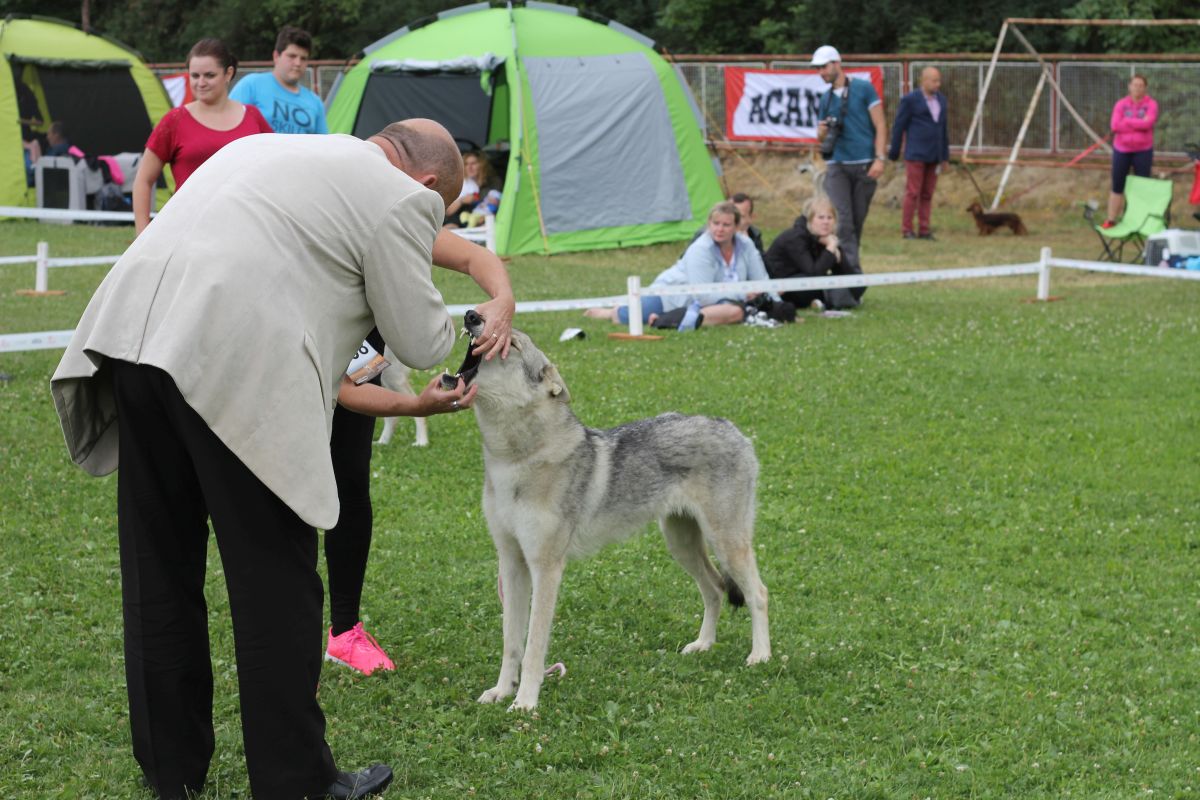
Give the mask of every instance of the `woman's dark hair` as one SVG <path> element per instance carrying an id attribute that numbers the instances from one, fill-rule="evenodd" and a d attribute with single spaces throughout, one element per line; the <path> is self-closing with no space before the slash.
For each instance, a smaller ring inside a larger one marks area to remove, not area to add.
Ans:
<path id="1" fill-rule="evenodd" d="M 1143 75 L 1139 73 L 1134 73 L 1129 81 L 1136 80 L 1140 80 L 1143 84 L 1144 87 L 1148 88 L 1148 82 L 1147 78 Z"/>
<path id="2" fill-rule="evenodd" d="M 236 76 L 238 61 L 229 48 L 222 40 L 214 37 L 208 37 L 200 40 L 193 45 L 188 54 L 185 63 L 190 66 L 190 61 L 196 57 L 212 57 L 220 64 L 223 71 L 232 67 L 234 71 L 233 75 Z"/>

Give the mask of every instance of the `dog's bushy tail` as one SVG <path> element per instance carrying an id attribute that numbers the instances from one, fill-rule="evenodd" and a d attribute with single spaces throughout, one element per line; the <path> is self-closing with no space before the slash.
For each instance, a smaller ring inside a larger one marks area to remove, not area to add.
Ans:
<path id="1" fill-rule="evenodd" d="M 722 571 L 721 574 L 728 599 L 731 605 L 735 607 L 745 607 L 745 598 L 741 589 L 728 573 Z"/>

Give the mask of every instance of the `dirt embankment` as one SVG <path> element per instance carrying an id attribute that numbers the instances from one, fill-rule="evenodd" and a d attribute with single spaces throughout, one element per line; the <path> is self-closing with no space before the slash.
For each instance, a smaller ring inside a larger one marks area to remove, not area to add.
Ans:
<path id="1" fill-rule="evenodd" d="M 823 167 L 819 158 L 813 159 L 807 152 L 794 154 L 723 150 L 720 155 L 724 171 L 723 183 L 729 193 L 745 192 L 756 199 L 756 216 L 761 224 L 770 227 L 786 227 L 813 193 L 814 177 Z M 1081 203 L 1095 199 L 1103 209 L 1109 193 L 1109 171 L 1102 166 L 1083 168 L 1014 167 L 1001 206 L 1002 210 L 1027 211 L 1058 211 L 1081 214 Z M 940 178 L 934 198 L 935 208 L 961 210 L 984 194 L 987 207 L 994 196 L 1003 172 L 1003 166 L 973 165 L 969 173 L 965 167 L 953 162 Z M 889 163 L 873 201 L 898 208 L 902 200 L 905 184 L 903 162 Z M 1175 200 L 1172 207 L 1175 218 L 1190 220 L 1191 207 L 1187 203 L 1193 173 L 1189 170 L 1169 175 L 1175 182 Z"/>

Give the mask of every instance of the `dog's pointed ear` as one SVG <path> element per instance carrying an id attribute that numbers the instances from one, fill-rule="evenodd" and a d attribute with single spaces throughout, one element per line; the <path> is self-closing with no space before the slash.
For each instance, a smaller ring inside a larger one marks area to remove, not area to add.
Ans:
<path id="1" fill-rule="evenodd" d="M 543 368 L 542 373 L 542 380 L 547 386 L 551 397 L 555 397 L 567 403 L 570 403 L 570 395 L 565 383 L 554 365 L 548 362 Z"/>

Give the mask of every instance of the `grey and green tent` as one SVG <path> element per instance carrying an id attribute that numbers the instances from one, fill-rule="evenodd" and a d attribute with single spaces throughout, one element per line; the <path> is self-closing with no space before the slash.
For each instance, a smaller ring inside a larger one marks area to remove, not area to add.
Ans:
<path id="1" fill-rule="evenodd" d="M 0 205 L 33 205 L 34 191 L 26 187 L 22 127 L 35 136 L 43 136 L 52 121 L 64 121 L 70 141 L 88 155 L 110 155 L 122 152 L 142 152 L 155 123 L 172 107 L 162 84 L 135 51 L 109 38 L 84 32 L 63 21 L 49 18 L 11 15 L 0 21 Z M 22 126 L 20 111 L 32 109 L 36 103 L 36 123 Z"/>
<path id="2" fill-rule="evenodd" d="M 618 23 L 584 18 L 576 8 L 530 2 L 502 8 L 481 4 L 454 9 L 399 30 L 365 49 L 362 61 L 342 76 L 327 99 L 329 130 L 367 137 L 398 118 L 429 117 L 444 123 L 464 149 L 483 148 L 504 177 L 503 196 L 496 219 L 497 250 L 502 254 L 551 253 L 632 246 L 690 238 L 721 194 L 716 168 L 702 138 L 696 105 L 680 75 L 653 48 L 653 42 Z"/>

